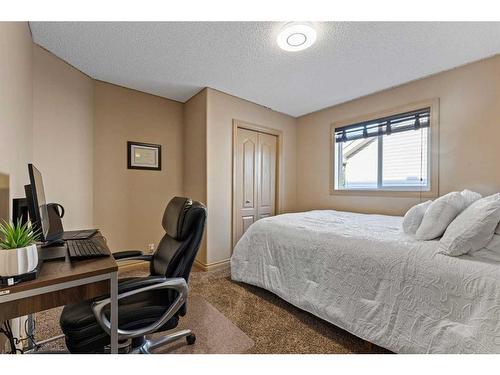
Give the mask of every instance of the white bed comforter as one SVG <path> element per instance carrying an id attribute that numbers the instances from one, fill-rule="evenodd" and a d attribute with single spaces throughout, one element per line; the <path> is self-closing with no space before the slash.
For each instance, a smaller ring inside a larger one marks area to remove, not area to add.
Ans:
<path id="1" fill-rule="evenodd" d="M 401 231 L 402 217 L 360 214 L 323 210 L 277 216 L 260 220 L 250 227 L 235 247 L 231 262 L 232 279 L 262 287 L 276 294 L 288 302 L 364 339 L 398 353 L 500 353 L 500 263 L 472 256 L 452 257 L 438 254 L 437 241 L 416 241 Z"/>

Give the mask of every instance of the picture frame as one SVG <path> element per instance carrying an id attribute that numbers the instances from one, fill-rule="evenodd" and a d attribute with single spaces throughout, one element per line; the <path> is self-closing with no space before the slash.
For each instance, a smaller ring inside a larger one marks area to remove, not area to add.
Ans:
<path id="1" fill-rule="evenodd" d="M 154 170 L 161 171 L 161 145 L 131 141 L 127 141 L 127 169 Z"/>

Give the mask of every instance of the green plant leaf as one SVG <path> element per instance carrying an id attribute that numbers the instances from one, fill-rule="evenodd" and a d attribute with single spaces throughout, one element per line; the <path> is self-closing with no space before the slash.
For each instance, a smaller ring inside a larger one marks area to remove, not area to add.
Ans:
<path id="1" fill-rule="evenodd" d="M 34 231 L 30 223 L 26 223 L 22 224 L 20 218 L 15 224 L 6 222 L 0 223 L 0 248 L 5 250 L 26 247 L 33 244 L 37 241 L 39 237 L 39 233 L 36 231 Z"/>

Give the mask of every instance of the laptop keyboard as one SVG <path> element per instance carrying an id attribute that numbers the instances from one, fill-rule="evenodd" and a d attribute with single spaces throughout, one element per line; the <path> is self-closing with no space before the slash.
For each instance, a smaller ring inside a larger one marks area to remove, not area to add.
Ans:
<path id="1" fill-rule="evenodd" d="M 71 259 L 81 259 L 98 257 L 109 256 L 109 251 L 98 242 L 98 241 L 90 239 L 91 240 L 67 240 L 66 242 L 69 253 Z"/>

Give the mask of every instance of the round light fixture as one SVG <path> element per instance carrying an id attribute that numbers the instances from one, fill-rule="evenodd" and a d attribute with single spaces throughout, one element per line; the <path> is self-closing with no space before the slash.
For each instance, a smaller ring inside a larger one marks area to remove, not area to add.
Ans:
<path id="1" fill-rule="evenodd" d="M 315 30 L 310 24 L 306 23 L 293 22 L 285 25 L 278 35 L 277 40 L 278 46 L 282 49 L 286 51 L 292 51 L 290 52 L 300 51 L 308 48 L 315 43 L 317 35 Z"/>

